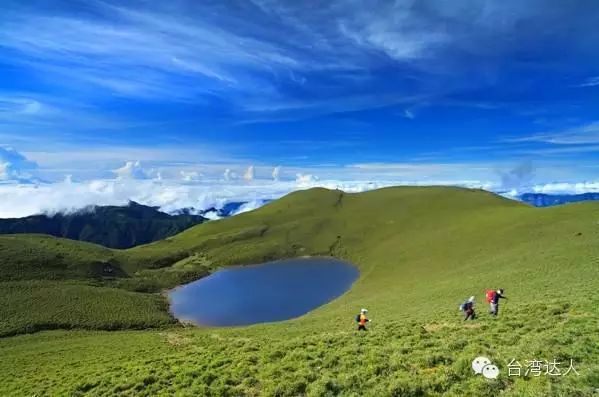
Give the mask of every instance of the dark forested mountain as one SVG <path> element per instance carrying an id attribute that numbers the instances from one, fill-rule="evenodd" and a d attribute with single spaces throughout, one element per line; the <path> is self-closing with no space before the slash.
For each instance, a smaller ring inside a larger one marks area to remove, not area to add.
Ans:
<path id="1" fill-rule="evenodd" d="M 204 222 L 207 219 L 199 215 L 186 214 L 170 215 L 155 208 L 131 202 L 126 206 L 99 206 L 89 207 L 73 213 L 49 215 L 35 215 L 22 218 L 0 219 L 0 234 L 39 233 L 100 244 L 112 248 L 127 248 L 163 239 L 178 233 L 194 225 Z"/>

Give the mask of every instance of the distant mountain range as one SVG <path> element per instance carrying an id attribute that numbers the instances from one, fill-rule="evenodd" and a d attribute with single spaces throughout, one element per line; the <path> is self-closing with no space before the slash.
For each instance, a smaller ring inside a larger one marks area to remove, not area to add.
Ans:
<path id="1" fill-rule="evenodd" d="M 0 219 L 0 234 L 40 233 L 77 240 L 90 242 L 113 248 L 127 248 L 160 240 L 178 233 L 190 227 L 201 223 L 207 220 L 204 216 L 187 213 L 172 215 L 159 211 L 157 207 L 151 207 L 131 202 L 125 206 L 98 206 L 90 207 L 71 213 L 66 214 L 58 213 L 54 215 L 35 215 L 22 218 Z"/>
<path id="2" fill-rule="evenodd" d="M 520 196 L 520 200 L 537 207 L 545 207 L 559 205 L 569 203 L 585 201 L 599 200 L 599 193 L 568 194 L 561 195 L 553 194 L 525 193 Z"/>

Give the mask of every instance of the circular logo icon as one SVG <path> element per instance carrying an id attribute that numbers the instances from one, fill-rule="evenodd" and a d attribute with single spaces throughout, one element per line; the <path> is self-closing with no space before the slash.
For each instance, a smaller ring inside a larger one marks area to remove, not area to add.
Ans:
<path id="1" fill-rule="evenodd" d="M 484 366 L 482 370 L 482 375 L 487 379 L 496 379 L 499 375 L 499 370 L 497 366 L 493 364 L 489 364 L 485 366 Z"/>
<path id="2" fill-rule="evenodd" d="M 483 370 L 484 367 L 490 364 L 491 364 L 491 362 L 487 357 L 479 356 L 474 359 L 472 363 L 472 369 L 474 370 L 475 374 L 481 374 Z"/>

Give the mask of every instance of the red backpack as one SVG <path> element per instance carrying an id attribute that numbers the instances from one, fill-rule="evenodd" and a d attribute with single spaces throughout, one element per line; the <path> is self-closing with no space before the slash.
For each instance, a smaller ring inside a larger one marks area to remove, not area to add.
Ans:
<path id="1" fill-rule="evenodd" d="M 493 290 L 487 290 L 486 293 L 486 299 L 487 303 L 491 303 L 493 300 L 495 296 L 495 291 Z"/>

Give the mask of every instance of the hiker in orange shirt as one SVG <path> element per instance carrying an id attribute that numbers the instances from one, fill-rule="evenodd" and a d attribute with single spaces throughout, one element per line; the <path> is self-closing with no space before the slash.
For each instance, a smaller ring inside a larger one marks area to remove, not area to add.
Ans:
<path id="1" fill-rule="evenodd" d="M 366 313 L 369 312 L 365 309 L 361 309 L 360 314 L 356 316 L 356 320 L 358 323 L 358 331 L 367 331 L 366 324 L 367 323 L 371 321 L 367 318 Z"/>

